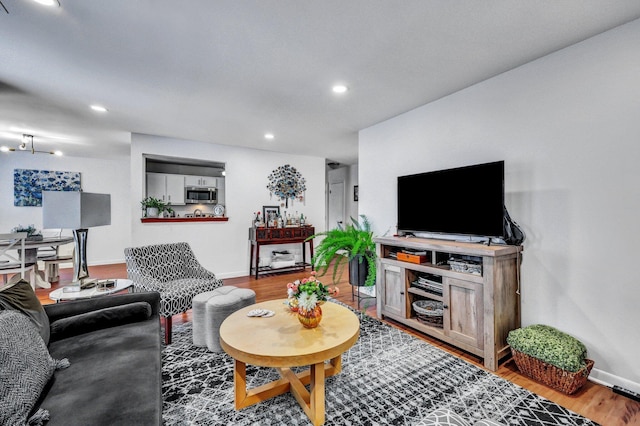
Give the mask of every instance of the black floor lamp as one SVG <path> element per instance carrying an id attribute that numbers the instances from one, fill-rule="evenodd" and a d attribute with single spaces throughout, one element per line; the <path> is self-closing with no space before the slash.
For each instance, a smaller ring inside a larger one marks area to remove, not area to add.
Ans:
<path id="1" fill-rule="evenodd" d="M 74 273 L 73 282 L 82 282 L 89 277 L 86 253 L 88 227 L 111 225 L 111 211 L 110 194 L 87 193 L 79 191 L 43 191 L 42 195 L 43 215 L 43 228 L 47 229 L 56 228 L 73 229 L 75 249 L 74 254 Z"/>

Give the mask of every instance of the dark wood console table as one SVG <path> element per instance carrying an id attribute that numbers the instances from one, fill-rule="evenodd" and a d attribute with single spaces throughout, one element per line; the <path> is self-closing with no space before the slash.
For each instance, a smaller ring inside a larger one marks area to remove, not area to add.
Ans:
<path id="1" fill-rule="evenodd" d="M 304 269 L 309 265 L 313 271 L 313 265 L 306 263 L 305 240 L 316 233 L 314 226 L 305 226 L 303 227 L 269 228 L 264 227 L 260 228 L 249 228 L 249 240 L 251 244 L 250 265 L 250 275 L 254 275 L 257 280 L 259 274 L 285 272 L 296 270 Z M 293 244 L 296 243 L 302 243 L 302 262 L 298 262 L 293 266 L 274 269 L 270 267 L 259 267 L 260 246 L 264 245 L 283 244 Z M 308 240 L 309 246 L 310 257 L 313 258 L 313 240 Z"/>

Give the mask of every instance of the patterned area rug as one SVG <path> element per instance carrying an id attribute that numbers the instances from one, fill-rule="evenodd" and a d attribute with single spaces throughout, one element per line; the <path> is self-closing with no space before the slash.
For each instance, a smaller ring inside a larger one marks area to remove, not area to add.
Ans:
<path id="1" fill-rule="evenodd" d="M 361 332 L 359 340 L 343 357 L 343 369 L 341 373 L 326 380 L 326 425 L 419 425 L 426 414 L 438 408 L 448 408 L 472 422 L 484 418 L 492 419 L 507 425 L 538 425 L 543 426 L 598 425 L 585 418 L 510 382 L 443 351 L 421 340 L 368 316 L 362 316 L 361 321 Z M 192 347 L 191 323 L 174 326 L 173 343 L 163 350 L 163 417 L 166 425 L 305 425 L 311 424 L 293 396 L 288 393 L 236 412 L 233 403 L 233 360 L 225 353 L 211 353 L 205 348 Z M 247 381 L 251 388 L 279 378 L 276 370 L 247 365 Z"/>

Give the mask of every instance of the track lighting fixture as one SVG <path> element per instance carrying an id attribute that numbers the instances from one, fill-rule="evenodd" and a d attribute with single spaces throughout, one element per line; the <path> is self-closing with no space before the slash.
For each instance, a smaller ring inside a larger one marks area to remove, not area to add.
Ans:
<path id="1" fill-rule="evenodd" d="M 0 147 L 0 151 L 5 152 L 10 152 L 23 151 L 30 152 L 33 154 L 38 153 L 42 153 L 56 155 L 61 156 L 63 152 L 59 151 L 49 151 L 35 150 L 33 140 L 34 136 L 27 134 L 23 134 L 21 143 L 19 144 L 17 149 L 15 148 L 10 148 L 6 146 Z"/>

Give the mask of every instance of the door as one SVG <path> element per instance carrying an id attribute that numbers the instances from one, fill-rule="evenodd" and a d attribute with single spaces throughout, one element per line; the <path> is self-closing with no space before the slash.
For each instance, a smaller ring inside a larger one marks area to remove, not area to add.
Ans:
<path id="1" fill-rule="evenodd" d="M 345 187 L 344 182 L 329 183 L 329 201 L 328 224 L 327 229 L 329 230 L 338 228 L 339 226 L 343 227 L 347 224 L 344 223 L 344 199 Z"/>
<path id="2" fill-rule="evenodd" d="M 448 277 L 444 279 L 444 329 L 446 334 L 450 337 L 460 342 L 482 350 L 484 346 L 483 332 L 484 328 L 483 319 L 483 285 L 476 283 Z"/>
<path id="3" fill-rule="evenodd" d="M 379 276 L 381 288 L 381 306 L 382 314 L 388 314 L 400 317 L 405 318 L 405 291 L 403 270 L 398 266 L 381 263 L 381 278 Z"/>

